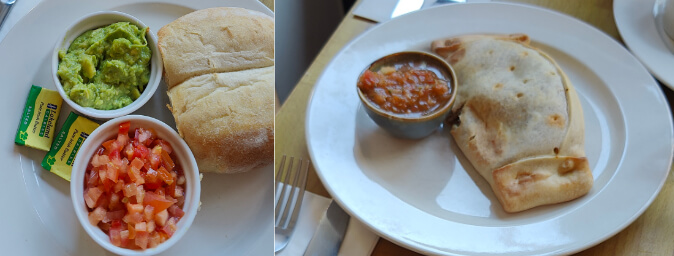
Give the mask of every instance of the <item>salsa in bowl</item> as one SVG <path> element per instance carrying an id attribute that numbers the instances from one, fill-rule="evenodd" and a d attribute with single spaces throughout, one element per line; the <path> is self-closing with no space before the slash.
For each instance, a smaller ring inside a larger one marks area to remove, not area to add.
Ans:
<path id="1" fill-rule="evenodd" d="M 438 57 L 428 53 L 411 51 L 391 54 L 378 59 L 368 66 L 358 77 L 357 86 L 358 94 L 366 112 L 380 127 L 397 137 L 412 139 L 418 139 L 428 136 L 439 127 L 450 113 L 456 94 L 456 77 L 452 68 L 448 63 Z"/>

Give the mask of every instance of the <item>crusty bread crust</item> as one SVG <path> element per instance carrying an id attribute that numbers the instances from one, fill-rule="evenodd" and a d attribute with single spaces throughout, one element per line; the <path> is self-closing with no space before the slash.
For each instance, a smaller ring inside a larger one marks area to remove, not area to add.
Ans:
<path id="1" fill-rule="evenodd" d="M 456 101 L 453 110 L 458 113 L 459 122 L 451 127 L 451 133 L 461 150 L 475 168 L 489 183 L 506 212 L 517 212 L 541 205 L 552 204 L 572 200 L 585 194 L 592 188 L 593 178 L 584 151 L 584 123 L 581 105 L 573 86 L 561 68 L 545 53 L 529 45 L 529 36 L 519 34 L 515 35 L 470 35 L 435 41 L 431 45 L 432 50 L 452 63 L 459 81 Z"/>
<path id="2" fill-rule="evenodd" d="M 164 79 L 167 84 L 171 110 L 176 122 L 177 129 L 195 155 L 200 172 L 232 173 L 243 172 L 273 163 L 274 127 L 274 24 L 273 18 L 258 12 L 240 8 L 221 7 L 196 11 L 179 18 L 160 29 L 158 33 L 159 48 L 164 62 Z"/>
<path id="3" fill-rule="evenodd" d="M 220 7 L 200 10 L 188 14 L 177 19 L 158 30 L 158 46 L 163 58 L 164 70 L 164 78 L 168 87 L 170 88 L 192 77 L 204 74 L 236 71 L 248 69 L 266 67 L 274 65 L 274 23 L 273 18 L 258 12 L 241 8 Z"/>
<path id="4" fill-rule="evenodd" d="M 274 119 L 274 67 L 248 70 L 235 72 L 207 74 L 192 78 L 171 89 L 168 93 L 172 106 L 172 112 L 176 121 L 178 131 L 190 147 L 197 161 L 200 171 L 205 172 L 232 173 L 242 172 L 272 163 L 273 157 L 274 133 L 273 127 Z"/>

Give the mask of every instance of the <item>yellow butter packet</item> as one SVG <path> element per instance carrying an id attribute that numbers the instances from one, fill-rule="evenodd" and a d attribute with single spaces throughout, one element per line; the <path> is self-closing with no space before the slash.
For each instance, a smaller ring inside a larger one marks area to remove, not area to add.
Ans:
<path id="1" fill-rule="evenodd" d="M 48 151 L 52 143 L 54 132 L 61 108 L 62 100 L 58 92 L 32 85 L 24 109 L 15 139 L 16 145 L 24 145 L 41 150 Z"/>
<path id="2" fill-rule="evenodd" d="M 75 157 L 80 147 L 91 132 L 101 125 L 88 119 L 71 112 L 62 127 L 51 148 L 41 163 L 42 167 L 69 181 Z"/>

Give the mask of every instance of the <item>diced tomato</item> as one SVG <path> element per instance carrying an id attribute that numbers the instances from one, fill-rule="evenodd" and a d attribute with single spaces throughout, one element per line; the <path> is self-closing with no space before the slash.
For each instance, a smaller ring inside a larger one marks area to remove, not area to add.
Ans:
<path id="1" fill-rule="evenodd" d="M 147 223 L 145 222 L 140 222 L 135 224 L 135 228 L 136 232 L 147 232 Z"/>
<path id="2" fill-rule="evenodd" d="M 110 162 L 108 162 L 107 165 L 108 166 L 106 175 L 108 179 L 115 183 L 117 182 L 119 171 L 119 167 Z M 120 161 L 121 163 L 121 160 Z"/>
<path id="3" fill-rule="evenodd" d="M 157 170 L 159 178 L 163 181 L 168 185 L 171 185 L 174 181 L 172 176 L 171 173 L 162 166 Z"/>
<path id="4" fill-rule="evenodd" d="M 143 249 L 146 249 L 148 245 L 149 237 L 149 236 L 148 232 L 144 231 L 136 231 L 136 235 L 135 242 L 136 245 Z"/>
<path id="5" fill-rule="evenodd" d="M 175 198 L 179 198 L 184 196 L 184 189 L 182 187 L 178 186 L 177 186 L 174 191 L 174 196 Z"/>
<path id="6" fill-rule="evenodd" d="M 150 190 L 154 190 L 158 188 L 162 185 L 161 181 L 158 176 L 158 172 L 151 168 L 149 169 L 148 169 L 144 178 L 145 179 L 145 183 L 144 185 L 146 189 Z"/>
<path id="7" fill-rule="evenodd" d="M 171 217 L 171 219 L 170 217 L 164 226 L 163 225 L 162 231 L 168 235 L 169 237 L 173 235 L 176 230 L 176 222 L 177 222 L 175 217 Z"/>
<path id="8" fill-rule="evenodd" d="M 123 134 L 128 135 L 129 130 L 130 126 L 130 121 L 128 121 L 120 124 L 119 127 L 118 134 Z"/>
<path id="9" fill-rule="evenodd" d="M 100 182 L 104 182 L 107 176 L 106 177 L 107 169 L 107 165 L 103 165 L 101 169 L 100 168 L 98 172 L 99 174 L 99 178 Z"/>
<path id="10" fill-rule="evenodd" d="M 108 196 L 102 195 L 99 199 L 96 204 L 96 207 L 103 207 L 104 209 L 108 209 L 109 205 L 110 198 Z"/>
<path id="11" fill-rule="evenodd" d="M 168 213 L 172 216 L 179 217 L 179 218 L 184 216 L 184 212 L 181 208 L 174 204 L 168 208 Z"/>
<path id="12" fill-rule="evenodd" d="M 116 210 L 121 208 L 120 197 L 117 193 L 111 193 L 110 198 L 110 202 L 108 208 L 111 211 Z M 121 184 L 123 183 L 119 183 L 117 184 Z"/>
<path id="13" fill-rule="evenodd" d="M 153 145 L 157 145 L 161 146 L 163 150 L 167 152 L 169 154 L 171 154 L 173 151 L 172 147 L 169 142 L 166 141 L 161 139 L 156 139 L 153 144 Z"/>
<path id="14" fill-rule="evenodd" d="M 103 221 L 107 223 L 107 222 L 114 221 L 116 220 L 121 221 L 125 214 L 125 211 L 123 210 L 118 210 L 116 211 L 108 211 Z"/>
<path id="15" fill-rule="evenodd" d="M 135 229 L 135 225 L 127 224 L 127 227 L 129 231 L 129 239 L 135 239 L 136 234 Z"/>
<path id="16" fill-rule="evenodd" d="M 176 184 L 174 181 L 173 183 L 169 184 L 165 189 L 165 196 L 173 196 L 175 194 Z"/>
<path id="17" fill-rule="evenodd" d="M 85 182 L 88 188 L 89 187 L 94 187 L 98 185 L 99 181 L 99 175 L 97 170 L 93 170 L 93 169 L 86 175 L 85 176 Z"/>
<path id="18" fill-rule="evenodd" d="M 155 132 L 151 129 L 137 128 L 135 132 L 135 134 L 134 139 L 143 144 L 147 146 L 149 146 L 156 137 Z"/>
<path id="19" fill-rule="evenodd" d="M 134 159 L 131 160 L 135 160 L 135 158 L 145 159 L 149 155 L 150 151 L 145 145 L 139 143 L 133 148 L 135 149 L 133 155 Z"/>
<path id="20" fill-rule="evenodd" d="M 134 183 L 129 183 L 124 186 L 123 192 L 125 197 L 131 197 L 136 195 L 137 191 L 137 185 Z M 127 206 L 128 208 L 128 205 Z"/>
<path id="21" fill-rule="evenodd" d="M 162 232 L 156 232 L 159 233 L 161 240 L 161 242 L 165 242 L 169 237 L 166 233 Z"/>
<path id="22" fill-rule="evenodd" d="M 139 213 L 143 212 L 144 208 L 142 204 L 135 204 L 127 203 L 126 206 L 128 212 L 131 213 Z"/>
<path id="23" fill-rule="evenodd" d="M 122 229 L 121 228 L 121 224 L 118 222 L 120 221 L 117 221 L 113 222 L 110 228 L 109 233 L 110 239 L 112 244 L 116 246 L 121 246 L 121 233 Z"/>
<path id="24" fill-rule="evenodd" d="M 101 207 L 97 207 L 94 211 L 90 212 L 88 217 L 90 222 L 92 225 L 96 225 L 105 218 L 106 212 L 106 210 Z"/>
<path id="25" fill-rule="evenodd" d="M 158 232 L 153 232 L 149 239 L 148 247 L 150 248 L 154 248 L 158 246 L 161 242 L 161 237 Z"/>
<path id="26" fill-rule="evenodd" d="M 154 215 L 154 207 L 150 205 L 146 205 L 144 210 L 144 214 L 145 220 L 152 220 Z"/>
<path id="27" fill-rule="evenodd" d="M 127 174 L 129 166 L 129 160 L 127 158 L 123 158 L 119 166 L 119 172 L 122 174 Z"/>
<path id="28" fill-rule="evenodd" d="M 104 180 L 103 181 L 103 186 L 105 190 L 105 191 L 109 191 L 114 187 L 115 183 L 110 179 L 106 179 Z"/>
<path id="29" fill-rule="evenodd" d="M 136 183 L 137 184 L 143 184 L 145 180 L 141 177 L 140 173 L 143 163 L 140 159 L 136 158 L 131 162 L 128 172 L 128 173 L 130 180 Z"/>
<path id="30" fill-rule="evenodd" d="M 119 246 L 123 247 L 126 247 L 128 243 L 129 237 L 129 230 L 124 230 L 120 232 L 121 245 Z"/>
<path id="31" fill-rule="evenodd" d="M 155 220 L 148 220 L 147 223 L 147 232 L 152 233 L 155 231 L 156 225 L 154 221 Z"/>
<path id="32" fill-rule="evenodd" d="M 101 145 L 105 148 L 105 152 L 104 150 L 103 154 L 108 155 L 112 153 L 113 152 L 117 152 L 118 154 L 120 150 L 121 151 L 123 145 L 120 145 L 116 138 L 105 142 Z"/>
<path id="33" fill-rule="evenodd" d="M 163 210 L 156 214 L 155 213 L 154 221 L 161 226 L 163 226 L 165 225 L 168 218 L 168 212 L 167 210 Z"/>
<path id="34" fill-rule="evenodd" d="M 122 222 L 123 221 L 130 224 L 133 224 L 144 221 L 143 220 L 143 216 L 141 213 L 137 212 L 135 213 L 128 213 L 122 218 Z"/>
<path id="35" fill-rule="evenodd" d="M 92 187 L 94 188 L 89 188 L 85 190 L 85 197 L 84 197 L 86 205 L 91 209 L 94 209 L 99 198 L 103 193 L 102 189 L 98 187 Z"/>
<path id="36" fill-rule="evenodd" d="M 113 187 L 113 192 L 116 193 L 120 192 L 123 188 L 124 184 L 123 182 L 120 182 L 116 183 Z"/>
<path id="37" fill-rule="evenodd" d="M 125 155 L 127 159 L 133 160 L 135 150 L 134 149 L 133 145 L 129 143 L 128 145 L 127 143 L 124 149 L 124 155 Z"/>
<path id="38" fill-rule="evenodd" d="M 112 223 L 108 223 L 100 222 L 98 223 L 98 227 L 102 230 L 107 233 L 109 233 L 110 228 L 111 224 Z"/>
<path id="39" fill-rule="evenodd" d="M 145 205 L 151 205 L 155 208 L 154 209 L 155 212 L 159 212 L 169 208 L 170 206 L 176 202 L 168 199 L 165 197 L 157 194 L 150 191 L 145 192 L 145 197 L 143 203 Z"/>
<path id="40" fill-rule="evenodd" d="M 144 191 L 143 185 L 139 185 L 141 186 L 137 186 L 136 198 L 136 202 L 140 202 L 139 203 L 144 201 L 145 189 Z"/>
<path id="41" fill-rule="evenodd" d="M 185 197 L 183 196 L 184 197 L 179 197 L 177 198 L 178 202 L 176 204 L 177 206 L 182 208 L 184 205 Z"/>
<path id="42" fill-rule="evenodd" d="M 174 166 L 175 168 L 175 164 L 174 162 L 171 158 L 168 152 L 164 150 L 162 150 L 161 155 L 162 165 L 169 171 L 173 171 Z"/>
<path id="43" fill-rule="evenodd" d="M 150 164 L 153 169 L 158 169 L 161 162 L 161 154 L 162 150 L 161 146 L 155 146 L 152 150 L 149 156 L 149 158 Z"/>
<path id="44" fill-rule="evenodd" d="M 92 158 L 91 163 L 93 167 L 98 167 L 107 164 L 109 161 L 109 157 L 106 155 L 94 155 Z"/>

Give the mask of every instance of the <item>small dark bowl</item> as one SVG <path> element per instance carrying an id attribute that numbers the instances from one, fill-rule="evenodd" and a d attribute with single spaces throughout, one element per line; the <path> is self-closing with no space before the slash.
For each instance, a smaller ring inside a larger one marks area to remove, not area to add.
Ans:
<path id="1" fill-rule="evenodd" d="M 451 95 L 445 104 L 432 111 L 423 115 L 400 114 L 389 112 L 380 108 L 374 103 L 357 87 L 358 94 L 366 112 L 379 126 L 396 137 L 408 139 L 420 139 L 430 135 L 440 126 L 450 113 L 456 97 L 456 93 L 457 79 L 453 69 L 446 61 L 434 55 L 423 52 L 408 51 L 391 54 L 383 57 L 375 61 L 366 68 L 359 76 L 357 81 L 359 81 L 364 72 L 368 70 L 375 72 L 379 71 L 382 67 L 408 63 L 416 68 L 427 69 L 434 71 L 439 79 L 447 80 Z"/>

